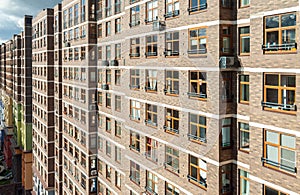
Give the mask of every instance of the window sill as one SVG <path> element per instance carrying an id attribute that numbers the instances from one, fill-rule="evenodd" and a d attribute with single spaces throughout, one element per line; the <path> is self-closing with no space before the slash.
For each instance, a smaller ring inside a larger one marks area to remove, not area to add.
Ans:
<path id="1" fill-rule="evenodd" d="M 282 54 L 297 54 L 297 50 L 295 51 L 263 51 L 263 54 L 266 55 Z"/>
<path id="2" fill-rule="evenodd" d="M 179 55 L 175 56 L 165 56 L 165 58 L 179 58 Z"/>
<path id="3" fill-rule="evenodd" d="M 157 94 L 157 89 L 156 91 L 154 90 L 144 90 L 148 93 L 150 93 Z"/>
<path id="4" fill-rule="evenodd" d="M 289 111 L 285 110 L 275 109 L 264 107 L 263 108 L 264 111 L 275 112 L 279 113 L 292 115 L 296 115 L 297 111 Z"/>
<path id="5" fill-rule="evenodd" d="M 165 18 L 166 21 L 175 19 L 179 18 L 179 15 L 171 17 L 169 17 Z"/>
<path id="6" fill-rule="evenodd" d="M 179 133 L 175 133 L 175 132 L 169 130 L 165 130 L 165 133 L 171 134 L 172 135 L 179 136 Z"/>
<path id="7" fill-rule="evenodd" d="M 178 177 L 180 177 L 180 174 L 173 171 L 167 168 L 165 168 L 165 170 L 177 176 Z"/>
<path id="8" fill-rule="evenodd" d="M 240 52 L 239 57 L 250 56 L 250 53 L 241 53 Z"/>
<path id="9" fill-rule="evenodd" d="M 189 97 L 189 99 L 194 100 L 203 101 L 207 101 L 207 98 L 201 98 L 193 97 Z"/>
<path id="10" fill-rule="evenodd" d="M 193 11 L 191 12 L 190 10 L 189 15 L 199 14 L 200 13 L 206 12 L 209 10 L 207 8 L 202 10 L 197 11 Z"/>
<path id="11" fill-rule="evenodd" d="M 193 58 L 198 58 L 203 57 L 201 58 L 207 57 L 207 53 L 203 53 L 205 54 L 188 54 L 188 57 Z"/>
<path id="12" fill-rule="evenodd" d="M 248 154 L 250 153 L 250 149 L 246 150 L 246 149 L 239 148 L 239 150 L 238 151 Z"/>
<path id="13" fill-rule="evenodd" d="M 189 179 L 189 182 L 193 184 L 198 187 L 199 187 L 204 190 L 207 191 L 207 188 L 198 183 L 194 181 Z"/>
<path id="14" fill-rule="evenodd" d="M 283 173 L 290 176 L 296 177 L 297 175 L 297 173 L 292 173 L 278 168 L 269 164 L 265 163 L 263 163 L 263 167 L 276 171 L 280 173 Z"/>
<path id="15" fill-rule="evenodd" d="M 168 96 L 177 97 L 180 95 L 178 94 L 176 94 L 167 93 L 164 95 Z"/>
<path id="16" fill-rule="evenodd" d="M 146 56 L 146 59 L 153 59 L 158 58 L 158 56 Z"/>
<path id="17" fill-rule="evenodd" d="M 240 101 L 239 104 L 248 105 L 249 105 L 249 101 Z"/>
<path id="18" fill-rule="evenodd" d="M 199 144 L 204 146 L 208 145 L 204 142 L 199 141 L 192 139 L 190 139 L 188 140 L 194 143 Z"/>
<path id="19" fill-rule="evenodd" d="M 239 9 L 243 9 L 248 8 L 250 7 L 250 3 L 249 5 L 239 6 Z"/>

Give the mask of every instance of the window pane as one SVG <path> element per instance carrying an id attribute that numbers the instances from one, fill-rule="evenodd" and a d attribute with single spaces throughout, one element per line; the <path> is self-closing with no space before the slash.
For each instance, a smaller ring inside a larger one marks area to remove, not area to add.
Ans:
<path id="1" fill-rule="evenodd" d="M 267 159 L 276 163 L 279 163 L 278 162 L 278 152 L 279 152 L 277 147 L 272 147 L 274 146 L 267 145 Z M 272 164 L 270 161 L 269 164 Z M 274 164 L 276 165 L 278 164 Z"/>
<path id="2" fill-rule="evenodd" d="M 242 37 L 241 40 L 241 53 L 249 53 L 250 51 L 250 36 L 244 36 L 246 37 Z"/>
<path id="3" fill-rule="evenodd" d="M 286 14 L 288 15 L 283 15 L 281 18 L 281 26 L 284 27 L 291 26 L 295 26 L 296 24 L 296 15 L 294 14 Z"/>
<path id="4" fill-rule="evenodd" d="M 291 29 L 293 30 L 282 30 L 282 44 L 283 44 L 295 43 L 295 29 Z"/>
<path id="5" fill-rule="evenodd" d="M 296 138 L 294 137 L 282 134 L 281 137 L 281 145 L 286 147 L 293 148 L 295 149 L 296 147 Z"/>
<path id="6" fill-rule="evenodd" d="M 275 28 L 279 27 L 279 16 L 270 16 L 272 17 L 267 17 L 266 20 L 266 27 L 267 29 L 271 28 Z"/>
<path id="7" fill-rule="evenodd" d="M 268 102 L 274 103 L 278 103 L 278 90 L 276 89 L 267 89 L 266 92 L 267 99 L 265 100 Z"/>
<path id="8" fill-rule="evenodd" d="M 279 135 L 279 134 L 274 132 L 268 131 L 266 131 L 266 141 L 269 142 L 276 144 L 280 144 L 278 143 Z"/>
<path id="9" fill-rule="evenodd" d="M 295 152 L 290 150 L 284 149 L 282 147 L 281 152 L 281 164 L 288 167 L 293 168 L 295 168 Z M 285 168 L 284 166 L 283 169 Z"/>

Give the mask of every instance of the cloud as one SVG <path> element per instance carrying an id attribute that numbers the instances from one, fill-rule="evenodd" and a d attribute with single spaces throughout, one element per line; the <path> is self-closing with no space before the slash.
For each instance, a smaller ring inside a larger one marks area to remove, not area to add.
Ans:
<path id="1" fill-rule="evenodd" d="M 57 3 L 61 2 L 63 0 L 1 0 L 0 7 L 0 44 L 12 38 L 13 34 L 18 34 L 22 31 L 23 27 L 23 21 L 24 15 L 32 15 L 34 16 L 43 9 L 46 8 L 50 8 L 54 7 Z"/>

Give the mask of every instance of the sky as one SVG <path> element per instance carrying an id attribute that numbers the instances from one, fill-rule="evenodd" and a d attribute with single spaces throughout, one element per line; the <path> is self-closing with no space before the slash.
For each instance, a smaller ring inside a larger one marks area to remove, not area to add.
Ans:
<path id="1" fill-rule="evenodd" d="M 30 15 L 34 16 L 38 13 L 43 9 L 46 8 L 50 8 L 54 7 L 57 3 L 61 2 L 63 0 L 0 0 L 0 44 L 12 38 L 13 34 L 18 34 L 22 31 L 23 27 L 24 19 L 24 15 Z"/>

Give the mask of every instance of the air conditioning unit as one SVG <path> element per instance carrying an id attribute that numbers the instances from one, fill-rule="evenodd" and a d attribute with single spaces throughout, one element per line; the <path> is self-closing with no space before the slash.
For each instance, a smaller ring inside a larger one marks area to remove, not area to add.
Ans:
<path id="1" fill-rule="evenodd" d="M 153 24 L 153 30 L 155 31 L 159 30 L 160 31 L 165 30 L 166 25 L 164 21 L 154 21 Z"/>
<path id="2" fill-rule="evenodd" d="M 222 56 L 221 58 L 220 56 L 219 64 L 221 69 L 234 68 L 235 66 L 235 59 L 234 57 Z"/>

